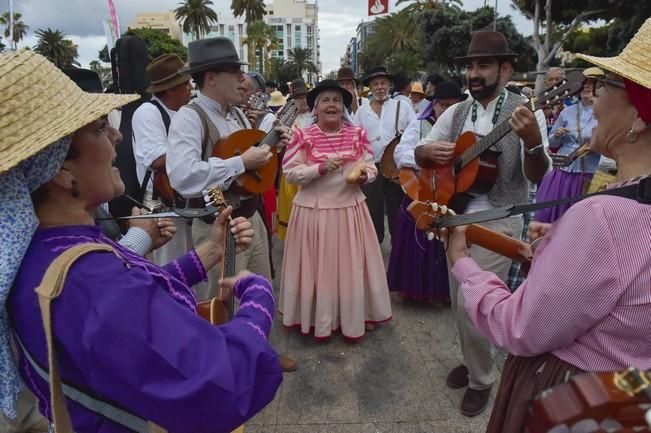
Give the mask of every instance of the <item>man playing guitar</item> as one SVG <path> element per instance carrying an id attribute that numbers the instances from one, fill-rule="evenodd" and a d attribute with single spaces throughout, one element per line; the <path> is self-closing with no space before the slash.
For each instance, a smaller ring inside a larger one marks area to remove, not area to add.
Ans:
<path id="1" fill-rule="evenodd" d="M 236 207 L 234 214 L 245 216 L 250 219 L 255 233 L 251 247 L 247 250 L 236 255 L 236 273 L 247 269 L 271 280 L 268 239 L 264 223 L 258 211 L 259 196 L 243 195 L 236 191 L 237 178 L 247 170 L 259 168 L 273 158 L 268 145 L 252 146 L 241 154 L 227 159 L 211 157 L 214 144 L 239 130 L 250 129 L 251 125 L 239 108 L 234 106 L 242 101 L 246 85 L 245 75 L 241 68 L 245 63 L 241 62 L 233 43 L 226 37 L 218 37 L 190 42 L 188 49 L 188 67 L 179 72 L 190 74 L 199 89 L 198 97 L 190 104 L 180 109 L 172 120 L 170 127 L 166 168 L 172 187 L 186 199 L 200 198 L 204 190 L 213 185 L 219 185 L 228 195 L 227 200 Z M 214 295 L 218 284 L 218 269 L 208 274 L 208 287 L 195 289 L 200 300 Z M 196 244 L 210 235 L 211 225 L 195 218 L 192 229 L 193 240 Z M 290 136 L 286 128 L 278 127 L 283 144 L 288 144 Z M 295 369 L 295 362 L 288 359 L 283 359 L 283 369 Z"/>
<path id="2" fill-rule="evenodd" d="M 499 151 L 496 183 L 489 193 L 472 198 L 466 209 L 467 213 L 510 204 L 528 202 L 527 179 L 538 183 L 551 165 L 544 149 L 539 122 L 533 113 L 520 105 L 520 97 L 510 93 L 504 87 L 513 70 L 512 62 L 517 55 L 510 51 L 505 37 L 499 32 L 481 31 L 474 33 L 466 57 L 458 59 L 466 64 L 466 73 L 471 97 L 445 111 L 433 126 L 429 134 L 415 146 L 415 162 L 422 167 L 430 167 L 434 164 L 446 164 L 451 160 L 455 147 L 455 141 L 463 131 L 471 131 L 480 136 L 487 135 L 497 124 L 509 119 L 515 134 L 511 133 L 500 139 L 492 149 Z M 455 280 L 450 277 L 452 306 L 455 311 L 463 362 L 449 373 L 446 381 L 449 387 L 457 389 L 467 387 L 461 406 L 461 413 L 467 416 L 475 416 L 484 410 L 489 400 L 491 387 L 495 380 L 493 346 L 476 331 L 464 308 L 464 300 Z M 504 280 L 508 274 L 511 260 L 474 246 L 470 248 L 473 257 L 483 268 L 494 272 Z M 484 224 L 489 228 L 512 237 L 520 237 L 523 223 L 522 217 L 518 216 Z"/>

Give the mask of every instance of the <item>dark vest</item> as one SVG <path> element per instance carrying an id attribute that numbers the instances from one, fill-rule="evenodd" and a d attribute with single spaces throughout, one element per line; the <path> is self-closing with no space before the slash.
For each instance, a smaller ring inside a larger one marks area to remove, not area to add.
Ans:
<path id="1" fill-rule="evenodd" d="M 522 147 L 519 137 L 512 130 L 490 149 L 501 152 L 498 158 L 498 176 L 495 184 L 488 194 L 489 201 L 495 208 L 515 203 L 523 203 L 528 201 L 528 183 L 523 172 Z M 463 126 L 470 112 L 473 100 L 469 98 L 456 106 L 451 129 L 451 141 L 455 141 L 463 132 Z M 508 93 L 503 105 L 496 124 L 500 124 L 508 119 L 516 108 L 521 105 L 516 95 Z"/>

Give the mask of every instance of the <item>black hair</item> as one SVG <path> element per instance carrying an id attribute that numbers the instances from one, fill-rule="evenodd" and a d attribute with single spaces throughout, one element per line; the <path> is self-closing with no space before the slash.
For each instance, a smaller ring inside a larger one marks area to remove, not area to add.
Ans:
<path id="1" fill-rule="evenodd" d="M 401 73 L 397 74 L 396 74 L 393 81 L 394 85 L 394 89 L 397 93 L 402 91 L 411 84 L 411 80 L 406 74 Z"/>
<path id="2" fill-rule="evenodd" d="M 266 81 L 265 85 L 266 87 L 277 88 L 277 83 L 274 81 L 268 80 L 270 81 Z"/>
<path id="3" fill-rule="evenodd" d="M 427 76 L 426 80 L 426 84 L 431 83 L 436 86 L 437 85 L 445 80 L 441 75 L 435 72 Z"/>

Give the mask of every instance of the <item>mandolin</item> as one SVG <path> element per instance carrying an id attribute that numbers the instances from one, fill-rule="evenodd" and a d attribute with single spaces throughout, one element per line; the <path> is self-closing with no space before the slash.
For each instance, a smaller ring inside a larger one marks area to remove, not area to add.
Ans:
<path id="1" fill-rule="evenodd" d="M 236 184 L 251 195 L 263 193 L 273 186 L 279 166 L 277 151 L 273 151 L 280 140 L 280 134 L 274 129 L 265 134 L 262 130 L 246 129 L 235 132 L 226 138 L 218 141 L 214 146 L 212 156 L 222 159 L 226 159 L 241 155 L 247 150 L 254 146 L 268 145 L 272 149 L 273 157 L 264 165 L 255 169 L 247 170 L 236 179 Z M 288 101 L 277 114 L 277 126 L 291 127 L 298 114 L 298 109 L 293 101 Z"/>
<path id="2" fill-rule="evenodd" d="M 494 128 L 490 133 L 478 140 L 476 135 L 470 131 L 464 132 L 456 141 L 456 146 L 451 162 L 442 165 L 432 164 L 417 171 L 411 168 L 400 169 L 399 179 L 404 192 L 413 200 L 447 205 L 458 213 L 463 212 L 471 198 L 488 193 L 497 179 L 498 152 L 489 149 L 512 130 L 509 120 L 505 120 Z M 581 72 L 573 71 L 568 74 L 565 80 L 546 90 L 524 106 L 533 112 L 553 104 L 580 91 L 586 78 Z"/>
<path id="3" fill-rule="evenodd" d="M 590 153 L 590 143 L 585 143 L 567 155 L 554 154 L 550 154 L 550 158 L 552 159 L 552 163 L 554 167 L 566 167 L 571 165 L 575 161 L 584 157 Z"/>
<path id="4" fill-rule="evenodd" d="M 154 171 L 152 180 L 154 196 L 155 197 L 159 198 L 164 205 L 169 208 L 182 208 L 186 206 L 186 199 L 184 198 L 175 190 L 172 187 L 165 169 Z M 248 107 L 255 110 L 261 110 L 265 108 L 265 102 L 261 95 L 254 94 L 249 98 Z"/>
<path id="5" fill-rule="evenodd" d="M 233 296 L 226 300 L 220 287 L 218 291 L 219 295 L 210 299 L 198 302 L 197 309 L 199 315 L 213 324 L 217 325 L 227 322 L 234 314 L 234 305 Z M 221 267 L 221 278 L 231 277 L 235 275 L 235 254 L 236 248 L 234 236 L 229 227 L 230 218 L 226 222 L 224 227 L 225 235 L 225 242 Z M 213 207 L 217 209 L 217 213 L 222 212 L 228 205 L 223 193 L 219 187 L 213 187 L 204 192 L 204 199 L 206 203 L 206 207 Z"/>
<path id="6" fill-rule="evenodd" d="M 466 232 L 466 236 L 468 243 L 477 245 L 521 263 L 524 265 L 523 273 L 526 273 L 533 257 L 532 245 L 479 225 L 469 225 Z M 426 231 L 432 231 L 434 220 L 438 217 L 453 212 L 445 206 L 423 202 L 413 201 L 406 209 L 414 219 L 418 229 Z"/>
<path id="7" fill-rule="evenodd" d="M 570 428 L 578 428 L 578 425 L 595 425 L 595 429 L 580 430 L 589 432 L 604 431 L 596 428 L 606 419 L 618 422 L 617 430 L 606 430 L 621 432 L 628 431 L 649 432 L 649 426 L 645 418 L 647 413 L 651 408 L 651 374 L 631 367 L 621 372 L 607 372 L 578 374 L 570 378 L 568 382 L 557 385 L 543 392 L 531 401 L 525 423 L 527 433 L 571 432 Z"/>

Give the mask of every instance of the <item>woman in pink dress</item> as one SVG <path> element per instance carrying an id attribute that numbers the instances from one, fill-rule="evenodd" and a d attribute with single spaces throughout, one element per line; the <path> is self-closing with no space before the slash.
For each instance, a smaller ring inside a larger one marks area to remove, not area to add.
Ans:
<path id="1" fill-rule="evenodd" d="M 377 174 L 366 130 L 352 125 L 345 108 L 351 104 L 351 95 L 334 80 L 324 80 L 308 93 L 307 101 L 314 117 L 314 124 L 295 132 L 283 160 L 283 170 L 288 182 L 302 186 L 294 199 L 286 237 L 281 281 L 280 308 L 285 326 L 300 326 L 301 332 L 308 335 L 313 327 L 316 339 L 326 338 L 339 329 L 345 338 L 354 340 L 363 337 L 365 331 L 373 329 L 375 324 L 389 320 L 392 315 L 384 265 L 380 249 L 360 185 L 374 179 Z M 357 183 L 346 183 L 346 177 L 361 161 L 366 163 Z"/>

